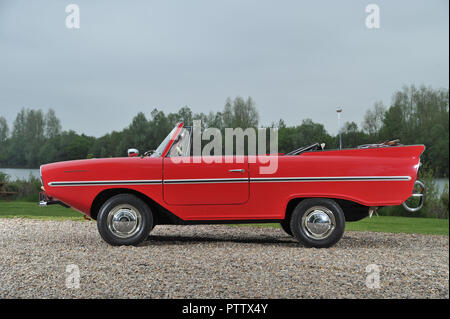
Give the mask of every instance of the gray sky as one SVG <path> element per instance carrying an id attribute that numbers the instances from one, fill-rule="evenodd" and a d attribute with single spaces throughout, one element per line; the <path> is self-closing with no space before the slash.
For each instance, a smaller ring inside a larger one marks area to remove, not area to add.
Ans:
<path id="1" fill-rule="evenodd" d="M 126 127 L 137 113 L 142 110 L 148 117 L 155 106 L 168 114 L 187 104 L 196 113 L 222 110 L 226 97 L 253 96 L 260 114 L 260 124 L 268 124 L 282 117 L 288 125 L 299 124 L 303 118 L 311 118 L 316 122 L 323 123 L 330 133 L 337 132 L 336 105 L 344 106 L 343 120 L 361 123 L 365 112 L 378 99 L 389 105 L 393 92 L 406 84 L 426 85 L 436 88 L 449 88 L 449 24 L 447 0 L 419 1 L 275 1 L 249 0 L 131 1 L 18 1 L 0 0 L 0 114 L 11 124 L 20 108 L 54 108 L 64 128 L 97 136 Z M 380 29 L 366 29 L 366 6 L 369 2 L 380 6 Z M 80 6 L 80 29 L 67 29 L 65 7 L 72 2 Z"/>

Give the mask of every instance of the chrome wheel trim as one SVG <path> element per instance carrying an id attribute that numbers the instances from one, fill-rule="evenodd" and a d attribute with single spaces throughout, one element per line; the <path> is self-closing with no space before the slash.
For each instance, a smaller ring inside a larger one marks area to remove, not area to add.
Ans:
<path id="1" fill-rule="evenodd" d="M 118 237 L 123 238 L 127 238 L 131 237 L 141 230 L 142 226 L 142 218 L 140 213 L 138 209 L 131 205 L 127 204 L 122 204 L 116 206 L 109 211 L 107 218 L 107 225 L 112 234 Z"/>
<path id="2" fill-rule="evenodd" d="M 307 209 L 302 218 L 301 225 L 303 231 L 308 237 L 312 239 L 319 240 L 325 239 L 330 236 L 336 227 L 336 223 L 334 214 L 328 208 L 321 206 L 314 206 L 308 209 Z"/>

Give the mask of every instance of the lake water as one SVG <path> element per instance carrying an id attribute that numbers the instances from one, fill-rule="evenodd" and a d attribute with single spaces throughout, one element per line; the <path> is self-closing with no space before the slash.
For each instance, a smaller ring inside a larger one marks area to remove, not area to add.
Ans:
<path id="1" fill-rule="evenodd" d="M 20 179 L 28 179 L 30 175 L 31 174 L 39 179 L 40 175 L 39 169 L 16 169 L 4 168 L 0 168 L 0 172 L 10 175 L 9 176 L 12 181 Z"/>
<path id="2" fill-rule="evenodd" d="M 36 177 L 39 178 L 39 169 L 16 169 L 4 168 L 0 168 L 0 171 L 9 175 L 11 180 L 24 179 L 28 179 L 29 175 L 31 174 Z M 447 178 L 440 178 L 436 179 L 437 184 L 441 192 L 444 189 L 445 185 L 449 183 L 449 179 Z"/>
<path id="3" fill-rule="evenodd" d="M 442 192 L 444 189 L 445 185 L 449 184 L 449 179 L 447 178 L 438 178 L 440 179 L 436 179 L 436 182 L 438 186 L 440 191 Z"/>

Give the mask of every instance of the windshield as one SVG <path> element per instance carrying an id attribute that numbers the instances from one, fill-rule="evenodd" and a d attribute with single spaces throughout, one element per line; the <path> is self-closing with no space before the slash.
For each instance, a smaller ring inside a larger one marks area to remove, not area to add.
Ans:
<path id="1" fill-rule="evenodd" d="M 167 145 L 170 141 L 174 134 L 178 126 L 175 126 L 172 130 L 168 135 L 158 147 L 155 151 L 151 156 L 152 157 L 160 157 L 164 151 Z"/>

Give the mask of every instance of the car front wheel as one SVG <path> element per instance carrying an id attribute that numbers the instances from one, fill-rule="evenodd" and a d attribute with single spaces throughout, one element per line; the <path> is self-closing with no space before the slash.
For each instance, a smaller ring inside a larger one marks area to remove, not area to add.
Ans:
<path id="1" fill-rule="evenodd" d="M 296 239 L 307 247 L 325 248 L 330 247 L 340 240 L 345 230 L 345 217 L 341 208 L 334 200 L 322 198 L 312 198 L 301 201 L 294 210 L 291 219 L 291 229 L 293 234 Z"/>
<path id="2" fill-rule="evenodd" d="M 153 226 L 153 218 L 151 210 L 146 203 L 137 197 L 131 194 L 119 194 L 107 200 L 100 209 L 97 219 L 97 224 L 98 230 L 102 238 L 108 243 L 115 246 L 124 245 L 136 245 L 144 241 L 148 236 Z"/>

